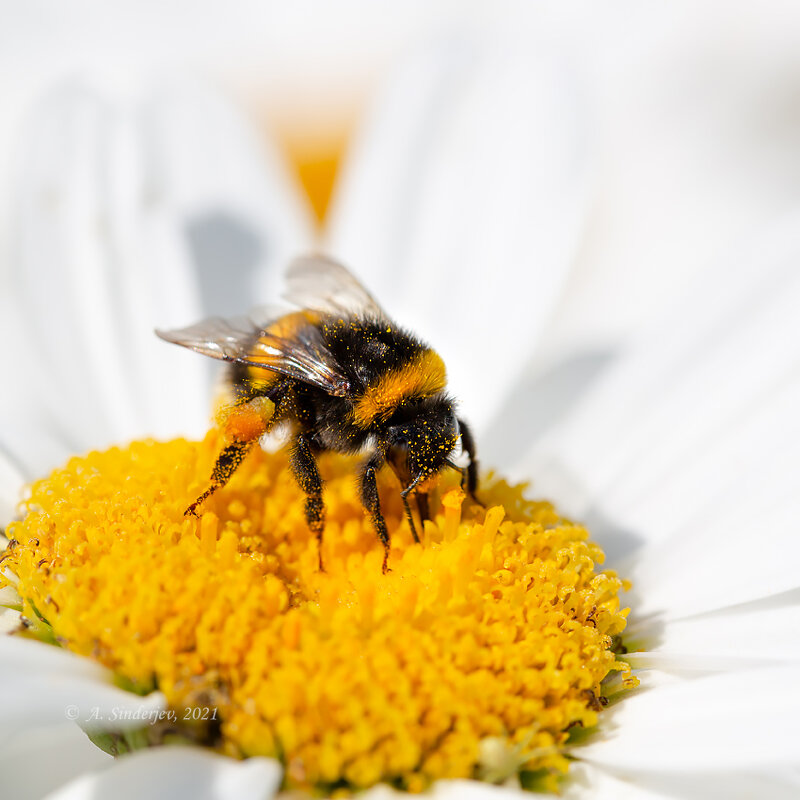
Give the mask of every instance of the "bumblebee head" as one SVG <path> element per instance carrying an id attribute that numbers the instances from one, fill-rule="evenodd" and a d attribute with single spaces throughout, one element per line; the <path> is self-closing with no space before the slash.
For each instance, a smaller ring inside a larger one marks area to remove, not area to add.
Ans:
<path id="1" fill-rule="evenodd" d="M 387 431 L 387 459 L 404 485 L 418 484 L 441 470 L 455 449 L 459 435 L 459 428 L 452 401 L 448 397 L 424 398 L 392 419 Z"/>

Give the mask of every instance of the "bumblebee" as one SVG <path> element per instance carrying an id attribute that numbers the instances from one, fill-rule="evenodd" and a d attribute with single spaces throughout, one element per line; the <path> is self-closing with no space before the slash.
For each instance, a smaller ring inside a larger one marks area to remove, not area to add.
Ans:
<path id="1" fill-rule="evenodd" d="M 414 491 L 421 519 L 428 518 L 426 483 L 446 466 L 462 471 L 462 485 L 473 498 L 478 481 L 474 439 L 467 425 L 456 416 L 454 400 L 446 392 L 445 366 L 439 355 L 415 336 L 397 326 L 347 268 L 327 258 L 314 256 L 297 259 L 288 268 L 285 298 L 297 309 L 280 315 L 231 319 L 212 318 L 184 329 L 155 332 L 162 339 L 230 363 L 228 379 L 231 401 L 218 417 L 226 440 L 214 466 L 208 487 L 184 512 L 195 516 L 199 505 L 227 482 L 253 446 L 265 434 L 282 424 L 290 429 L 290 467 L 305 496 L 305 517 L 321 548 L 325 514 L 317 455 L 324 451 L 367 454 L 359 472 L 360 497 L 384 549 L 383 572 L 387 570 L 390 539 L 381 510 L 375 474 L 387 463 L 402 484 L 401 496 L 414 541 L 420 542 L 409 504 L 408 495 Z M 469 461 L 463 470 L 452 459 L 459 439 Z"/>

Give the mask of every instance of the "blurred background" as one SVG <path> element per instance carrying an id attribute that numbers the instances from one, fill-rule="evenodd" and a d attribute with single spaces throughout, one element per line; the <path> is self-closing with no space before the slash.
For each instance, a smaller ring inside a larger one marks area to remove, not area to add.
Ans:
<path id="1" fill-rule="evenodd" d="M 529 443 L 631 336 L 672 304 L 677 326 L 690 281 L 711 273 L 709 307 L 730 263 L 800 201 L 800 4 L 786 0 L 504 2 L 480 0 L 339 0 L 193 2 L 0 0 L 0 298 L 22 298 L 51 363 L 67 363 L 48 335 L 77 275 L 90 293 L 107 261 L 149 271 L 155 287 L 176 253 L 200 276 L 199 302 L 180 304 L 191 292 L 168 283 L 142 319 L 137 354 L 149 365 L 164 359 L 162 377 L 181 371 L 185 354 L 168 354 L 152 335 L 152 327 L 188 324 L 198 312 L 232 314 L 275 296 L 285 261 L 300 249 L 320 243 L 356 270 L 397 317 L 437 345 L 451 369 L 454 389 L 487 439 L 490 462 L 521 447 L 513 420 L 542 420 L 524 441 Z M 94 320 L 75 333 L 93 347 L 94 381 L 109 395 L 111 347 L 93 333 Z M 90 236 L 92 216 L 111 209 L 102 246 Z M 491 398 L 475 365 L 494 370 Z M 535 397 L 548 407 L 537 409 L 507 399 Z M 273 282 L 248 282 L 251 272 L 276 276 Z M 120 423 L 112 442 L 137 427 Z M 143 405 L 165 404 L 156 391 Z M 58 301 L 47 305 L 45 286 Z"/>
<path id="2" fill-rule="evenodd" d="M 386 77 L 408 54 L 442 38 L 523 43 L 531 50 L 556 50 L 577 74 L 589 102 L 621 106 L 633 100 L 643 106 L 624 146 L 631 148 L 638 136 L 667 137 L 671 129 L 658 117 L 669 109 L 680 121 L 684 136 L 692 135 L 731 151 L 697 154 L 718 160 L 720 172 L 743 140 L 773 133 L 773 163 L 781 162 L 785 192 L 796 191 L 800 163 L 792 135 L 800 125 L 797 95 L 800 67 L 800 9 L 793 2 L 631 2 L 510 2 L 506 0 L 389 0 L 377 4 L 361 0 L 274 2 L 270 0 L 191 1 L 73 0 L 69 3 L 1 0 L 0 7 L 0 153 L 7 187 L 9 162 L 18 148 L 21 122 L 47 90 L 67 79 L 89 79 L 113 93 L 161 75 L 193 75 L 215 86 L 234 101 L 257 129 L 277 141 L 308 191 L 316 218 L 323 215 L 337 168 L 358 121 Z M 736 118 L 735 104 L 749 101 L 750 119 Z M 777 107 L 775 94 L 792 92 L 792 101 Z M 780 148 L 790 148 L 795 156 L 787 166 Z M 604 113 L 593 121 L 601 135 Z M 704 130 L 707 126 L 728 124 L 727 130 Z M 767 176 L 749 175 L 754 182 Z"/>
<path id="3" fill-rule="evenodd" d="M 236 2 L 231 3 L 185 2 L 79 2 L 65 6 L 53 3 L 35 3 L 9 12 L 3 47 L 9 81 L 3 96 L 24 100 L 59 77 L 75 75 L 108 81 L 108 88 L 121 87 L 148 74 L 193 74 L 213 84 L 236 101 L 256 126 L 277 138 L 307 184 L 325 187 L 314 194 L 315 210 L 322 214 L 322 196 L 330 187 L 335 165 L 364 105 L 394 63 L 407 50 L 438 31 L 450 31 L 453 24 L 479 28 L 495 16 L 489 3 L 423 2 L 373 4 L 357 0 L 330 4 L 319 2 Z"/>
<path id="4" fill-rule="evenodd" d="M 277 140 L 311 194 L 315 215 L 322 215 L 342 153 L 357 121 L 373 93 L 402 56 L 437 35 L 482 32 L 523 11 L 526 4 L 416 0 L 370 3 L 363 0 L 278 2 L 251 0 L 227 2 L 194 2 L 186 0 L 155 2 L 77 0 L 69 3 L 45 2 L 17 3 L 3 0 L 0 33 L 0 93 L 3 98 L 1 138 L 5 167 L 21 122 L 38 96 L 67 77 L 105 82 L 107 89 L 121 91 L 159 73 L 193 75 L 212 84 L 235 101 L 258 129 Z"/>

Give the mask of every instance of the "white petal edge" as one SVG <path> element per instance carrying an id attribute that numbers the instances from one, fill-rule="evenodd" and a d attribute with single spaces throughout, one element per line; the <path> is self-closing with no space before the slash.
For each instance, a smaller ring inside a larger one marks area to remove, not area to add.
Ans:
<path id="1" fill-rule="evenodd" d="M 499 786 L 466 779 L 446 779 L 436 781 L 428 791 L 420 796 L 424 798 L 432 798 L 438 800 L 508 800 L 531 797 L 531 793 L 515 787 Z M 378 785 L 357 796 L 365 800 L 401 800 L 410 796 L 407 792 L 401 792 L 385 785 Z"/>
<path id="2" fill-rule="evenodd" d="M 631 652 L 624 657 L 635 668 L 659 668 L 687 675 L 757 666 L 793 664 L 800 670 L 800 589 L 768 599 L 735 606 L 704 614 L 679 619 L 661 620 L 657 617 L 639 619 L 637 614 L 626 629 L 626 641 L 645 641 L 649 652 Z"/>
<path id="3" fill-rule="evenodd" d="M 584 745 L 572 749 L 573 756 L 619 774 L 634 775 L 645 772 L 669 772 L 679 767 L 682 772 L 766 772 L 770 769 L 798 768 L 800 755 L 796 745 L 796 721 L 800 712 L 800 691 L 796 666 L 738 671 L 659 686 L 634 693 L 604 713 L 599 734 Z"/>
<path id="4" fill-rule="evenodd" d="M 62 648 L 19 636 L 0 637 L 0 684 L 13 678 L 14 674 L 33 675 L 49 673 L 91 679 L 99 681 L 108 680 L 110 675 L 109 671 L 96 662 L 79 656 Z"/>
<path id="5" fill-rule="evenodd" d="M 83 776 L 47 796 L 46 800 L 93 800 L 110 797 L 120 800 L 138 800 L 144 796 L 155 800 L 172 800 L 183 797 L 190 797 L 194 800 L 266 800 L 274 795 L 281 781 L 282 771 L 277 761 L 263 758 L 254 758 L 238 761 L 198 748 L 170 746 L 141 751 L 121 757 L 106 770 Z"/>
<path id="6" fill-rule="evenodd" d="M 22 497 L 22 492 L 25 481 L 21 471 L 3 451 L 0 446 L 0 532 L 8 522 L 15 517 L 18 504 Z"/>

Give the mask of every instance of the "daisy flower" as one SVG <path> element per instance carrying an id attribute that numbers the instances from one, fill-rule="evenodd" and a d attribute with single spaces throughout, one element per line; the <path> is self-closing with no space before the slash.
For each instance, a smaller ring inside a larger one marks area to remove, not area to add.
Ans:
<path id="1" fill-rule="evenodd" d="M 0 497 L 9 535 L 5 598 L 38 638 L 54 637 L 80 655 L 17 636 L 0 637 L 0 782 L 7 796 L 67 798 L 131 795 L 262 798 L 285 787 L 368 788 L 366 797 L 392 797 L 398 786 L 442 797 L 519 797 L 566 771 L 560 790 L 570 797 L 791 796 L 798 790 L 798 604 L 796 518 L 798 362 L 798 219 L 789 205 L 764 220 L 739 195 L 718 207 L 699 239 L 720 246 L 716 255 L 668 242 L 670 228 L 689 232 L 693 207 L 647 223 L 684 260 L 671 276 L 646 264 L 634 271 L 622 211 L 633 195 L 630 185 L 608 185 L 608 153 L 586 134 L 595 124 L 607 136 L 619 123 L 586 103 L 584 83 L 559 55 L 455 46 L 427 50 L 395 75 L 358 135 L 335 191 L 325 231 L 325 248 L 354 269 L 397 318 L 436 344 L 449 368 L 450 384 L 478 433 L 480 459 L 513 480 L 532 479 L 536 503 L 497 477 L 481 483 L 488 509 L 473 508 L 443 476 L 439 511 L 415 547 L 387 483 L 385 514 L 394 520 L 392 574 L 380 575 L 380 554 L 351 486 L 352 464 L 334 458 L 323 466 L 328 480 L 325 578 L 314 571 L 317 554 L 280 454 L 254 453 L 200 523 L 181 519 L 185 500 L 206 478 L 219 443 L 208 429 L 211 365 L 156 341 L 151 328 L 183 325 L 207 313 L 240 313 L 256 299 L 276 297 L 281 266 L 316 240 L 310 213 L 276 152 L 266 152 L 226 103 L 196 87 L 162 82 L 157 90 L 122 104 L 79 86 L 60 89 L 33 115 L 21 163 L 10 290 L 3 298 L 4 341 L 16 342 L 2 399 Z M 662 211 L 698 179 L 677 135 L 665 153 L 674 169 L 649 175 Z M 180 727 L 167 715 L 187 709 L 207 715 Z M 367 629 L 382 646 L 359 652 L 353 642 Z M 21 485 L 30 481 L 23 520 L 13 523 Z M 520 647 L 531 628 L 543 633 L 533 654 Z M 371 689 L 381 673 L 390 677 L 390 700 Z M 302 728 L 315 716 L 327 723 L 329 736 Z M 145 527 L 161 536 L 162 553 L 138 533 Z M 268 677 L 280 691 L 261 691 Z"/>

